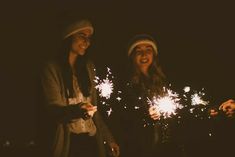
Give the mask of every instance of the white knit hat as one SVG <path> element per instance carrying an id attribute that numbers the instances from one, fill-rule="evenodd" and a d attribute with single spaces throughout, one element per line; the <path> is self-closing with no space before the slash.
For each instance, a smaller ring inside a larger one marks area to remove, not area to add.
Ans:
<path id="1" fill-rule="evenodd" d="M 150 36 L 145 34 L 139 34 L 141 35 L 136 35 L 131 41 L 129 45 L 128 54 L 128 56 L 130 56 L 132 52 L 137 45 L 144 44 L 148 44 L 152 46 L 154 51 L 157 55 L 158 51 L 157 50 L 157 45 L 155 40 Z"/>
<path id="2" fill-rule="evenodd" d="M 94 30 L 94 29 L 90 21 L 86 20 L 80 20 L 82 21 L 78 21 L 72 24 L 67 27 L 63 34 L 63 39 L 65 39 L 70 36 L 82 30 L 89 29 L 90 29 L 92 34 L 93 34 Z"/>

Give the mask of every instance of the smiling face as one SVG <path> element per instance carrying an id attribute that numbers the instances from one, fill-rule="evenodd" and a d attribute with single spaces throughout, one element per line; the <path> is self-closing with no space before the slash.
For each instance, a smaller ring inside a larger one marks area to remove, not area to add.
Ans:
<path id="1" fill-rule="evenodd" d="M 153 55 L 154 51 L 151 45 L 147 44 L 139 44 L 141 45 L 137 45 L 135 49 L 135 53 L 134 62 L 140 71 L 144 73 L 147 73 L 148 69 L 152 63 L 153 61 Z"/>
<path id="2" fill-rule="evenodd" d="M 92 31 L 89 29 L 85 29 L 78 32 L 79 33 L 74 34 L 72 38 L 71 53 L 78 55 L 82 55 L 81 56 L 85 54 L 87 48 L 89 47 L 90 43 L 90 38 L 92 34 Z"/>

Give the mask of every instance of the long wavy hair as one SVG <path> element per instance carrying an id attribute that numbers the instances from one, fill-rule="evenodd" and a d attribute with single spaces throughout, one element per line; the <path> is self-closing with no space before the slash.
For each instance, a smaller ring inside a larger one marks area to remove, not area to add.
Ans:
<path id="1" fill-rule="evenodd" d="M 69 63 L 69 54 L 71 47 L 73 39 L 73 36 L 72 36 L 63 40 L 61 45 L 60 52 L 58 56 L 59 61 L 61 66 L 62 66 L 62 75 L 65 87 L 65 91 L 69 91 L 65 93 L 67 94 L 67 98 L 71 98 L 75 96 L 73 85 L 73 76 L 72 69 Z M 78 56 L 75 64 L 77 79 L 79 87 L 83 95 L 83 96 L 87 97 L 90 96 L 91 87 L 91 83 L 87 67 L 87 63 L 88 59 L 87 57 L 87 53 L 82 56 Z"/>

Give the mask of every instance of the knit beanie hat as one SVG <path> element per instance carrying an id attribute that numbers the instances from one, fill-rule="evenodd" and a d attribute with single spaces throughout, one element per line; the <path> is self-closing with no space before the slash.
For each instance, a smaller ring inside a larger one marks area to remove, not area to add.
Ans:
<path id="1" fill-rule="evenodd" d="M 85 29 L 90 29 L 92 34 L 93 34 L 94 30 L 94 29 L 90 21 L 86 20 L 80 20 L 82 21 L 78 21 L 74 23 L 73 23 L 66 28 L 63 34 L 63 39 L 65 39 L 71 36 L 72 35 L 73 35 L 78 32 Z"/>
<path id="2" fill-rule="evenodd" d="M 148 44 L 152 46 L 154 51 L 157 55 L 158 51 L 157 50 L 157 45 L 155 40 L 150 36 L 146 34 L 139 34 L 141 35 L 136 35 L 131 41 L 129 45 L 128 54 L 128 56 L 130 56 L 132 52 L 137 45 L 144 44 Z"/>

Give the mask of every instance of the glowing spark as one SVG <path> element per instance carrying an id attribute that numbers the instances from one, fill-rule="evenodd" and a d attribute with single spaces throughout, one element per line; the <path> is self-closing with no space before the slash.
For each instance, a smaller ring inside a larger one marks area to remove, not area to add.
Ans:
<path id="1" fill-rule="evenodd" d="M 156 111 L 161 113 L 160 114 L 164 117 L 162 118 L 167 118 L 172 116 L 170 115 L 176 115 L 176 109 L 178 109 L 182 108 L 182 105 L 178 103 L 180 99 L 178 94 L 169 89 L 164 88 L 165 92 L 166 90 L 166 95 L 162 97 L 157 98 L 155 97 L 154 96 L 152 101 L 148 99 L 148 103 L 152 106 L 156 106 Z"/>
<path id="2" fill-rule="evenodd" d="M 185 86 L 187 87 L 183 87 L 185 88 L 183 89 L 185 93 L 188 93 L 190 91 L 190 87 L 189 86 Z"/>
<path id="3" fill-rule="evenodd" d="M 207 105 L 209 102 L 208 101 L 204 101 L 202 98 L 202 96 L 205 94 L 201 92 L 197 93 L 196 93 L 191 96 L 191 103 L 193 106 L 197 105 L 201 105 L 199 104 L 203 105 Z"/>
<path id="4" fill-rule="evenodd" d="M 100 92 L 99 94 L 100 96 L 105 98 L 108 99 L 109 99 L 111 94 L 112 94 L 113 90 L 113 84 L 112 80 L 109 80 L 109 76 L 111 75 L 111 72 L 109 68 L 107 68 L 108 74 L 107 74 L 105 79 L 101 80 L 100 78 L 96 76 L 94 81 L 97 85 L 94 87 Z"/>
<path id="5" fill-rule="evenodd" d="M 194 108 L 191 108 L 190 111 L 190 113 L 193 113 Z"/>
<path id="6" fill-rule="evenodd" d="M 119 97 L 115 98 L 119 101 L 122 99 Z"/>
<path id="7" fill-rule="evenodd" d="M 140 108 L 141 107 L 136 106 L 134 107 L 136 110 Z"/>
<path id="8" fill-rule="evenodd" d="M 111 115 L 112 109 L 111 107 L 108 111 L 106 111 L 109 117 Z"/>

